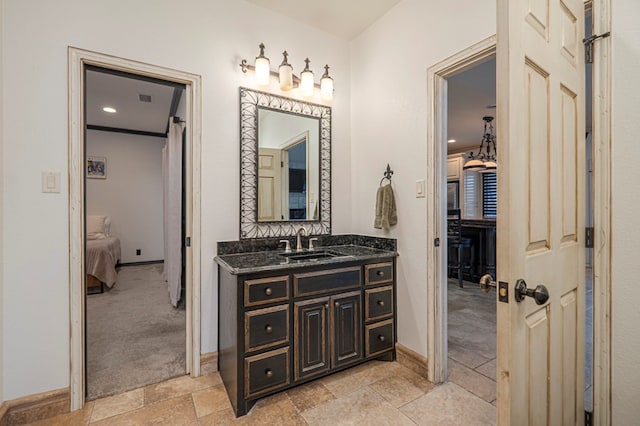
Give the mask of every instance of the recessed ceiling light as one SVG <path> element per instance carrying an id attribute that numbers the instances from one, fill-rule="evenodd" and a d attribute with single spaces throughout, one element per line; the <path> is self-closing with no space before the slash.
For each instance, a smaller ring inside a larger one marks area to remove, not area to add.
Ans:
<path id="1" fill-rule="evenodd" d="M 110 113 L 115 113 L 117 112 L 115 108 L 111 107 L 105 107 L 104 106 L 103 111 Z"/>
<path id="2" fill-rule="evenodd" d="M 455 143 L 456 141 L 456 139 L 450 139 L 446 142 L 451 143 Z"/>

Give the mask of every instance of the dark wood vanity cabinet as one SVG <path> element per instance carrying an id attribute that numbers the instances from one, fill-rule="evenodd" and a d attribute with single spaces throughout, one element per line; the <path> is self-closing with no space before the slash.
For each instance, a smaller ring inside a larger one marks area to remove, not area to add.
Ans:
<path id="1" fill-rule="evenodd" d="M 395 257 L 383 261 L 350 263 L 345 266 L 322 266 L 240 275 L 233 275 L 219 266 L 219 370 L 237 416 L 244 415 L 259 398 L 371 359 L 380 358 L 387 360 L 395 360 Z"/>

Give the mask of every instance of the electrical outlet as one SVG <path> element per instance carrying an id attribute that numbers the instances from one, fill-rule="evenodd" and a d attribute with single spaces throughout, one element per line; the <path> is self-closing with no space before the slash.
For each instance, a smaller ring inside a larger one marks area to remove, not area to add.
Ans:
<path id="1" fill-rule="evenodd" d="M 141 255 L 141 249 L 136 249 L 136 255 L 139 256 Z"/>

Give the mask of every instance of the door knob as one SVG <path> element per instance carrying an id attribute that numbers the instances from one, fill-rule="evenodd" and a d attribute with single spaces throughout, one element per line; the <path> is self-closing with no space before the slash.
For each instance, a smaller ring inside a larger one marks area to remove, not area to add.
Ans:
<path id="1" fill-rule="evenodd" d="M 547 302 L 549 298 L 549 293 L 547 288 L 543 285 L 539 285 L 534 289 L 528 289 L 526 283 L 523 279 L 518 279 L 515 285 L 515 298 L 516 302 L 520 302 L 525 299 L 526 296 L 532 297 L 535 301 L 537 305 L 541 305 Z"/>
<path id="2" fill-rule="evenodd" d="M 479 282 L 480 286 L 480 287 L 484 292 L 488 292 L 491 288 L 496 288 L 496 282 L 492 280 L 492 276 L 490 274 L 486 274 L 481 277 Z"/>

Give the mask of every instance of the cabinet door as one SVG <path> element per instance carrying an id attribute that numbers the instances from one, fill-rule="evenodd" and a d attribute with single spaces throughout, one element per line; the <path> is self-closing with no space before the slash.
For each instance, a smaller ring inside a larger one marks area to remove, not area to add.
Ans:
<path id="1" fill-rule="evenodd" d="M 297 380 L 319 374 L 328 371 L 330 367 L 329 360 L 328 331 L 328 317 L 329 297 L 301 302 L 296 302 L 294 306 L 294 327 L 295 339 L 294 361 L 295 379 Z"/>
<path id="2" fill-rule="evenodd" d="M 362 358 L 362 341 L 361 332 L 362 328 L 361 291 L 348 293 L 337 297 L 332 298 L 333 309 L 332 314 L 332 340 L 331 344 L 332 350 L 332 367 L 334 368 L 354 362 Z"/>
<path id="3" fill-rule="evenodd" d="M 447 161 L 447 180 L 460 180 L 460 169 L 462 158 L 460 157 L 456 157 L 454 158 L 449 158 Z"/>

